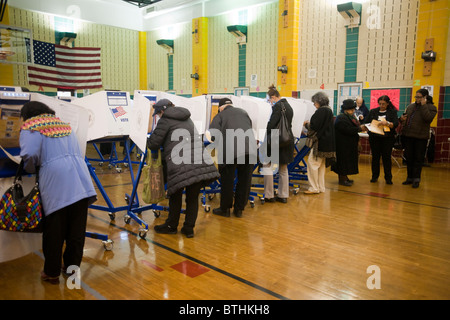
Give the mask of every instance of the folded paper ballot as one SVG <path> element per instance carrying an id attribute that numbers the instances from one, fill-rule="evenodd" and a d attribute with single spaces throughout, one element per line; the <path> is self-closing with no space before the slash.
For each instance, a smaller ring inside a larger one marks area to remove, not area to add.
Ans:
<path id="1" fill-rule="evenodd" d="M 371 120 L 373 121 L 369 124 L 365 124 L 369 131 L 375 133 L 382 135 L 384 135 L 384 132 L 383 127 L 379 126 L 379 121 L 377 120 Z"/>

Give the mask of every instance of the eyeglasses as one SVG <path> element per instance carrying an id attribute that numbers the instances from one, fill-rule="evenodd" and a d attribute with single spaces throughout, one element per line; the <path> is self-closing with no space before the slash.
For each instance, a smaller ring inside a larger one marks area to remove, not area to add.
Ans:
<path id="1" fill-rule="evenodd" d="M 415 99 L 421 99 L 425 97 L 422 96 L 415 96 Z"/>

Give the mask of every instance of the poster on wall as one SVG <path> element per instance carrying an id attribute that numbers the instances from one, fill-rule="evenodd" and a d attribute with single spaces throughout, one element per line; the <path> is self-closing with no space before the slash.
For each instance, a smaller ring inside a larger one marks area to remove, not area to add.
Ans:
<path id="1" fill-rule="evenodd" d="M 396 109 L 399 110 L 400 98 L 400 89 L 388 89 L 386 90 L 383 89 L 379 90 L 371 90 L 370 106 L 370 110 L 378 107 L 378 98 L 384 95 L 387 95 Z"/>
<path id="2" fill-rule="evenodd" d="M 428 90 L 429 94 L 429 96 L 433 97 L 434 90 L 434 86 L 432 85 L 424 85 L 420 87 L 423 89 L 424 89 Z"/>
<path id="3" fill-rule="evenodd" d="M 356 99 L 357 97 L 362 96 L 362 92 L 363 84 L 362 82 L 348 82 L 346 83 L 339 83 L 338 86 L 338 105 L 336 106 L 337 110 L 337 113 L 339 113 L 344 100 L 349 99 L 357 100 Z"/>
<path id="4" fill-rule="evenodd" d="M 234 95 L 239 97 L 242 96 L 249 96 L 249 88 L 247 87 L 235 87 L 234 90 Z"/>

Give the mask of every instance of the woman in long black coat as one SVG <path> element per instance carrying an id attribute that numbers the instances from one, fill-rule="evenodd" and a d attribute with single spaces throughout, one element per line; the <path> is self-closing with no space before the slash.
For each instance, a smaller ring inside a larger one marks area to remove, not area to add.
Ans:
<path id="1" fill-rule="evenodd" d="M 336 161 L 332 166 L 332 170 L 339 175 L 339 185 L 351 186 L 354 182 L 348 178 L 348 175 L 357 174 L 359 173 L 358 168 L 358 152 L 359 132 L 367 130 L 365 126 L 360 124 L 354 115 L 356 105 L 352 99 L 343 100 L 342 113 L 337 116 L 335 122 L 336 155 Z"/>

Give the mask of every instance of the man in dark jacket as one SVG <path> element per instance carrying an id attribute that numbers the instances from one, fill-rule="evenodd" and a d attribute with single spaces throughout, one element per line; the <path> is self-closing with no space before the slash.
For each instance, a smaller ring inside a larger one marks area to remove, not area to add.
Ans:
<path id="1" fill-rule="evenodd" d="M 210 129 L 212 138 L 216 144 L 216 153 L 218 157 L 219 169 L 221 180 L 221 192 L 220 207 L 212 210 L 214 214 L 229 217 L 230 215 L 230 210 L 233 206 L 233 190 L 236 170 L 237 172 L 237 182 L 234 197 L 234 215 L 240 218 L 249 198 L 253 170 L 257 160 L 256 154 L 257 154 L 256 142 L 252 128 L 252 122 L 246 111 L 240 108 L 233 107 L 232 102 L 229 98 L 224 98 L 219 101 L 219 112 L 213 119 L 210 125 Z"/>
<path id="2" fill-rule="evenodd" d="M 161 99 L 154 106 L 154 115 L 160 114 L 160 119 L 147 142 L 148 148 L 153 151 L 158 151 L 162 146 L 163 150 L 163 162 L 165 166 L 167 178 L 167 193 L 169 197 L 169 215 L 164 224 L 153 227 L 157 233 L 176 234 L 182 205 L 182 195 L 184 189 L 186 194 L 186 200 L 185 220 L 181 232 L 189 238 L 193 237 L 193 232 L 198 212 L 198 196 L 201 188 L 211 183 L 220 177 L 208 153 L 204 152 L 203 142 L 190 118 L 191 114 L 186 108 L 176 107 L 167 99 Z"/>

